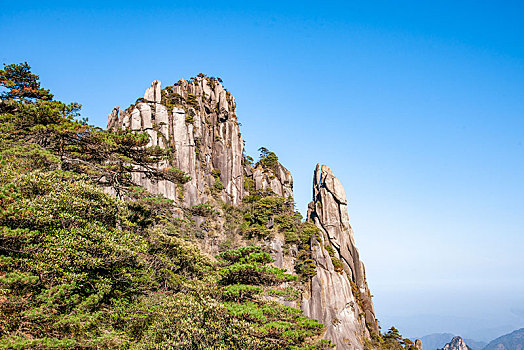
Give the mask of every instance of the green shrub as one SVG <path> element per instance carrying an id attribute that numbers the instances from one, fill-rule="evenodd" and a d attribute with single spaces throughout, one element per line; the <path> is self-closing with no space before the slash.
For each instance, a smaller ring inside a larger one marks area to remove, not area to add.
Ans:
<path id="1" fill-rule="evenodd" d="M 191 177 L 186 174 L 186 173 L 179 169 L 174 167 L 170 167 L 172 168 L 168 168 L 164 171 L 167 171 L 171 180 L 179 184 L 184 184 L 190 181 L 191 181 Z"/>
<path id="2" fill-rule="evenodd" d="M 215 179 L 214 184 L 213 186 L 216 191 L 222 191 L 224 189 L 224 185 L 223 184 L 220 180 L 220 179 L 216 178 L 218 179 Z"/>
<path id="3" fill-rule="evenodd" d="M 249 246 L 241 248 L 229 250 L 218 255 L 218 258 L 224 261 L 225 266 L 219 271 L 220 277 L 219 282 L 224 285 L 235 284 L 268 285 L 274 285 L 286 281 L 296 280 L 296 276 L 290 275 L 285 273 L 285 269 L 281 269 L 271 266 L 266 265 L 273 260 L 268 253 L 261 251 L 261 248 L 257 246 Z"/>
<path id="4" fill-rule="evenodd" d="M 217 255 L 217 258 L 224 260 L 228 263 L 234 263 L 239 262 L 246 257 L 253 253 L 258 253 L 263 251 L 262 247 L 258 246 L 248 246 L 240 248 L 231 249 Z"/>
<path id="5" fill-rule="evenodd" d="M 270 151 L 266 148 L 264 147 L 260 147 L 259 149 L 260 155 L 260 159 L 258 163 L 259 164 L 260 164 L 264 167 L 270 169 L 276 174 L 276 168 L 278 164 L 278 158 L 275 153 Z"/>
<path id="6" fill-rule="evenodd" d="M 295 280 L 297 276 L 285 274 L 286 269 L 280 269 L 275 267 L 261 266 L 255 263 L 236 263 L 222 269 L 220 272 L 221 279 L 218 281 L 222 284 L 233 284 L 237 283 L 242 284 L 256 284 L 273 285 L 288 281 Z"/>
<path id="7" fill-rule="evenodd" d="M 187 99 L 187 103 L 194 108 L 197 109 L 199 108 L 199 104 L 197 100 L 195 95 L 191 94 L 188 94 Z"/>
<path id="8" fill-rule="evenodd" d="M 254 296 L 259 294 L 262 290 L 262 288 L 257 286 L 240 284 L 232 284 L 234 285 L 229 285 L 225 287 L 223 293 L 224 297 L 228 300 L 235 301 L 240 301 L 248 299 L 253 299 Z"/>
<path id="9" fill-rule="evenodd" d="M 216 192 L 219 192 L 223 190 L 224 188 L 224 186 L 220 179 L 221 171 L 219 168 L 214 168 L 211 173 L 215 180 L 214 181 L 213 187 Z"/>
<path id="10" fill-rule="evenodd" d="M 285 300 L 290 301 L 297 300 L 300 298 L 301 294 L 297 289 L 291 287 L 287 287 L 284 289 L 276 289 L 270 288 L 266 290 L 266 294 L 270 296 L 278 296 L 285 297 Z"/>
<path id="11" fill-rule="evenodd" d="M 327 250 L 330 257 L 333 265 L 336 272 L 341 273 L 343 272 L 343 265 L 341 261 L 335 256 L 335 252 L 333 248 L 329 242 L 324 245 L 325 249 Z"/>
<path id="12" fill-rule="evenodd" d="M 303 316 L 301 311 L 264 300 L 268 286 L 288 282 L 289 289 L 295 277 L 271 265 L 271 256 L 261 248 L 252 246 L 223 252 L 215 264 L 186 238 L 193 238 L 196 229 L 194 221 L 174 216 L 171 201 L 132 184 L 130 174 L 138 163 L 149 176 L 173 180 L 177 185 L 179 199 L 183 200 L 183 183 L 190 180 L 177 169 L 158 173 L 152 165 L 165 157 L 167 150 L 145 147 L 149 140 L 148 134 L 125 131 L 107 132 L 74 120 L 79 106 L 49 100 L 53 96 L 42 90 L 40 95 L 9 97 L 7 103 L 0 106 L 0 256 L 0 348 L 32 349 L 39 348 L 146 349 L 323 349 L 327 344 L 316 340 L 322 334 L 322 325 Z M 224 205 L 225 218 L 239 221 L 233 225 L 246 225 L 240 208 Z M 174 104 L 177 97 L 170 88 L 165 88 L 162 99 Z M 208 215 L 211 207 L 201 205 L 188 210 Z M 111 187 L 120 197 L 109 195 L 98 184 Z M 263 207 L 278 199 L 260 203 Z"/>
<path id="13" fill-rule="evenodd" d="M 218 212 L 214 210 L 214 209 L 210 204 L 206 203 L 196 205 L 192 206 L 190 210 L 193 215 L 195 215 L 207 217 L 211 216 L 218 215 Z"/>

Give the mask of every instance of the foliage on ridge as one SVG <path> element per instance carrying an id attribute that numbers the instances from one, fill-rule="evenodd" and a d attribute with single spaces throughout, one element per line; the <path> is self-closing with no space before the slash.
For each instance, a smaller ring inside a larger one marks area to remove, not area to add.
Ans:
<path id="1" fill-rule="evenodd" d="M 176 168 L 163 172 L 153 166 L 160 160 L 169 159 L 169 150 L 148 146 L 148 134 L 126 130 L 108 132 L 79 120 L 80 104 L 55 101 L 49 90 L 43 89 L 27 63 L 6 66 L 0 73 L 0 84 L 5 90 L 0 99 L 0 348 L 201 349 L 326 349 L 332 347 L 328 342 L 319 340 L 324 328 L 316 321 L 304 317 L 301 311 L 275 302 L 277 296 L 295 300 L 301 294 L 294 286 L 298 277 L 273 266 L 271 256 L 262 247 L 251 245 L 234 249 L 224 248 L 215 260 L 202 253 L 194 241 L 191 219 L 177 217 L 173 211 L 173 202 L 161 196 L 151 194 L 130 181 L 130 173 L 140 171 L 152 178 L 169 180 L 181 185 L 191 179 Z M 309 245 L 317 230 L 314 224 L 302 222 L 291 201 L 269 192 L 250 189 L 250 195 L 239 208 L 224 204 L 221 209 L 208 203 L 184 209 L 185 214 L 202 216 L 210 220 L 221 214 L 226 220 L 225 231 L 234 231 L 251 241 L 263 240 L 277 233 L 284 234 L 286 247 L 296 247 L 296 271 L 300 281 L 308 280 L 315 272 Z M 414 349 L 413 344 L 401 337 L 397 329 L 392 328 L 384 335 L 374 335 L 365 343 L 366 349 Z M 266 149 L 261 149 L 261 165 L 272 170 L 277 165 L 278 157 Z M 109 195 L 107 189 L 115 191 L 117 196 Z"/>
<path id="2" fill-rule="evenodd" d="M 149 193 L 130 183 L 130 172 L 143 170 L 150 176 L 183 183 L 188 177 L 177 172 L 173 174 L 158 171 L 151 165 L 167 156 L 164 150 L 147 147 L 148 135 L 129 131 L 107 132 L 77 120 L 80 105 L 54 101 L 48 91 L 40 88 L 38 77 L 30 72 L 30 66 L 13 66 L 0 72 L 2 85 L 8 89 L 0 102 L 0 257 L 0 348 L 21 348 L 222 349 L 323 349 L 330 345 L 318 340 L 323 326 L 304 317 L 300 311 L 271 301 L 267 296 L 277 293 L 274 285 L 297 278 L 271 266 L 271 257 L 257 246 L 220 255 L 217 263 L 200 252 L 199 248 L 188 240 L 185 220 L 174 216 L 171 201 Z M 14 80 L 19 79 L 32 90 L 25 95 L 18 92 L 20 86 Z M 211 208 L 202 206 L 187 210 L 214 215 Z M 102 188 L 114 188 L 125 201 L 109 194 Z M 11 71 L 19 72 L 18 79 Z M 232 256 L 240 256 L 236 262 Z"/>

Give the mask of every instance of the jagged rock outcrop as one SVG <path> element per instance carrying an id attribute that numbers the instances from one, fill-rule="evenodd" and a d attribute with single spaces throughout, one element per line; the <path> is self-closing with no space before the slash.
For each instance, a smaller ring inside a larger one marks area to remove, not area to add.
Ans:
<path id="1" fill-rule="evenodd" d="M 149 146 L 170 149 L 171 157 L 158 163 L 158 169 L 176 168 L 190 175 L 191 181 L 183 185 L 165 181 L 154 181 L 138 171 L 132 175 L 132 180 L 151 192 L 163 195 L 187 207 L 218 199 L 237 205 L 241 203 L 244 196 L 256 190 L 269 190 L 282 197 L 293 198 L 293 180 L 289 171 L 279 163 L 275 154 L 265 149 L 267 156 L 254 165 L 244 156 L 243 140 L 240 134 L 234 98 L 216 79 L 201 75 L 188 81 L 182 80 L 161 90 L 160 81 L 154 81 L 137 103 L 122 111 L 116 106 L 109 115 L 108 130 L 125 129 L 144 132 L 149 135 Z M 325 338 L 332 341 L 340 349 L 363 349 L 364 340 L 379 332 L 362 262 L 356 249 L 347 211 L 347 201 L 344 188 L 328 167 L 317 165 L 314 176 L 313 199 L 309 206 L 308 219 L 318 227 L 319 233 L 311 239 L 311 257 L 316 267 L 316 275 L 305 285 L 301 306 L 306 316 L 316 319 L 326 326 Z M 287 241 L 283 235 L 276 234 L 267 243 L 275 259 L 275 265 L 294 273 L 296 247 L 284 247 Z M 203 241 L 213 245 L 209 250 L 214 253 L 219 243 Z"/>
<path id="2" fill-rule="evenodd" d="M 454 338 L 441 349 L 439 350 L 471 350 L 471 348 L 470 347 L 466 345 L 465 341 L 459 336 L 455 336 Z"/>
<path id="3" fill-rule="evenodd" d="M 269 189 L 278 195 L 286 198 L 293 197 L 293 180 L 290 172 L 283 166 L 278 161 L 274 169 L 269 169 L 259 164 L 251 171 L 254 184 L 256 189 L 264 190 Z"/>
<path id="4" fill-rule="evenodd" d="M 236 106 L 233 96 L 215 79 L 201 75 L 188 81 L 182 79 L 177 83 L 162 90 L 160 81 L 155 80 L 145 93 L 143 99 L 119 114 L 116 107 L 109 116 L 108 129 L 116 129 L 120 128 L 146 132 L 150 135 L 149 145 L 172 149 L 172 159 L 158 164 L 161 169 L 172 167 L 178 168 L 191 176 L 192 180 L 182 186 L 166 181 L 154 182 L 138 172 L 134 174 L 133 181 L 154 193 L 158 193 L 189 206 L 204 203 L 215 193 L 224 201 L 236 204 L 242 200 L 244 179 L 242 160 L 243 154 L 243 142 L 236 117 Z"/>
<path id="5" fill-rule="evenodd" d="M 146 90 L 145 94 L 144 95 L 144 99 L 146 102 L 150 102 L 161 103 L 161 97 L 162 99 L 161 92 L 161 85 L 160 81 L 156 80 L 152 82 L 152 86 Z"/>
<path id="6" fill-rule="evenodd" d="M 171 86 L 161 89 L 161 83 L 156 79 L 145 92 L 144 98 L 138 99 L 137 103 L 122 111 L 117 107 L 108 115 L 107 130 L 128 129 L 147 133 L 150 137 L 149 145 L 172 149 L 172 158 L 168 161 L 162 161 L 157 165 L 159 169 L 177 168 L 191 176 L 191 181 L 181 186 L 168 181 L 154 181 L 138 171 L 133 174 L 132 181 L 151 191 L 188 206 L 205 203 L 212 197 L 234 204 L 239 204 L 246 192 L 244 188 L 245 175 L 253 180 L 255 189 L 270 189 L 279 195 L 287 197 L 292 196 L 293 181 L 290 172 L 279 163 L 272 169 L 244 166 L 243 161 L 244 143 L 240 133 L 236 113 L 236 104 L 234 98 L 222 85 L 219 80 L 201 75 L 187 81 L 183 79 Z"/>
<path id="7" fill-rule="evenodd" d="M 319 237 L 314 237 L 311 247 L 313 260 L 316 265 L 316 274 L 312 279 L 302 301 L 302 308 L 306 315 L 323 323 L 327 328 L 325 338 L 332 341 L 340 349 L 363 349 L 364 338 L 370 338 L 371 332 L 378 333 L 378 325 L 375 318 L 373 305 L 365 276 L 364 265 L 360 260 L 358 251 L 355 244 L 347 210 L 347 201 L 344 189 L 329 167 L 317 165 L 314 175 L 313 190 L 313 201 L 309 204 L 308 217 L 319 229 Z"/>

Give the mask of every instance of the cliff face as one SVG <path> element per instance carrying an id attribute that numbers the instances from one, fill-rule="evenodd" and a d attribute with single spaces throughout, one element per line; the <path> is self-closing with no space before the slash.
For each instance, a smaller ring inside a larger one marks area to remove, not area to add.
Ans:
<path id="1" fill-rule="evenodd" d="M 249 172 L 253 179 L 255 188 L 263 190 L 269 189 L 283 197 L 293 197 L 293 180 L 290 172 L 278 162 L 274 168 L 275 169 L 268 169 L 259 164 L 255 168 L 251 168 Z"/>
<path id="2" fill-rule="evenodd" d="M 313 192 L 313 200 L 308 207 L 308 218 L 318 227 L 320 234 L 312 242 L 312 258 L 317 267 L 316 274 L 312 279 L 307 292 L 303 297 L 302 308 L 306 315 L 320 321 L 327 327 L 326 338 L 330 340 L 337 345 L 337 349 L 363 349 L 364 338 L 369 338 L 372 331 L 378 334 L 378 327 L 370 295 L 365 276 L 364 266 L 360 259 L 355 244 L 347 210 L 347 201 L 344 189 L 329 167 L 317 165 L 314 175 Z"/>
<path id="3" fill-rule="evenodd" d="M 109 116 L 108 129 L 128 129 L 146 132 L 150 135 L 150 146 L 173 149 L 172 160 L 159 163 L 159 168 L 176 167 L 191 176 L 192 180 L 182 187 L 166 181 L 154 182 L 137 172 L 132 180 L 154 193 L 161 194 L 170 199 L 176 200 L 186 205 L 194 205 L 206 202 L 214 192 L 224 201 L 234 204 L 240 203 L 244 193 L 243 144 L 236 116 L 236 106 L 233 96 L 215 79 L 200 76 L 189 81 L 183 80 L 162 90 L 160 81 L 154 81 L 146 91 L 143 99 L 120 113 L 117 106 Z"/>
<path id="4" fill-rule="evenodd" d="M 161 89 L 160 81 L 155 81 L 138 102 L 121 112 L 117 106 L 109 116 L 108 130 L 128 129 L 145 132 L 150 136 L 149 145 L 171 150 L 171 158 L 157 163 L 159 169 L 177 168 L 191 176 L 191 181 L 183 185 L 177 185 L 168 181 L 155 181 L 146 177 L 139 171 L 133 174 L 133 181 L 151 192 L 165 196 L 182 206 L 188 207 L 218 199 L 234 205 L 241 205 L 244 197 L 252 192 L 269 190 L 280 197 L 293 198 L 293 180 L 289 171 L 278 162 L 275 154 L 253 165 L 244 156 L 244 143 L 239 130 L 234 99 L 216 79 L 200 76 L 187 81 L 181 80 L 172 86 Z M 317 165 L 314 175 L 313 201 L 309 204 L 308 219 L 318 227 L 319 233 L 311 238 L 311 258 L 316 268 L 316 276 L 303 284 L 303 295 L 299 303 L 291 302 L 284 303 L 302 308 L 306 316 L 319 320 L 326 327 L 325 338 L 332 341 L 340 349 L 363 349 L 364 340 L 379 332 L 362 262 L 356 249 L 347 211 L 347 201 L 344 189 L 329 167 Z M 276 265 L 293 274 L 297 257 L 297 246 L 286 242 L 286 236 L 281 231 L 266 240 L 265 245 L 269 247 Z M 218 224 L 220 233 L 210 243 L 206 237 L 202 246 L 213 245 L 212 249 L 203 249 L 217 254 L 219 243 L 227 234 L 223 229 L 227 225 L 224 221 Z M 273 217 L 265 227 L 273 227 Z"/>
<path id="5" fill-rule="evenodd" d="M 172 158 L 168 161 L 163 161 L 158 164 L 159 169 L 177 168 L 188 174 L 192 180 L 181 187 L 167 181 L 153 181 L 139 172 L 133 173 L 133 181 L 154 193 L 160 194 L 181 204 L 189 206 L 205 203 L 213 196 L 236 206 L 249 191 L 245 188 L 245 177 L 253 180 L 254 189 L 261 190 L 270 189 L 278 195 L 285 197 L 293 197 L 293 182 L 290 172 L 278 162 L 271 170 L 260 165 L 253 167 L 243 162 L 244 142 L 241 136 L 236 114 L 236 104 L 234 98 L 217 79 L 201 75 L 188 81 L 183 79 L 171 86 L 161 89 L 161 83 L 155 79 L 142 98 L 138 99 L 137 103 L 122 111 L 116 106 L 109 115 L 107 130 L 127 129 L 145 132 L 151 137 L 148 146 L 155 146 L 172 149 Z"/>

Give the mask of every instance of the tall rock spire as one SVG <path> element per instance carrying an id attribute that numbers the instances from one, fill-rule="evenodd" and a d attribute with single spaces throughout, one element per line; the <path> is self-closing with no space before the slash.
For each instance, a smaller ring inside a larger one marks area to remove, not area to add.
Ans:
<path id="1" fill-rule="evenodd" d="M 124 129 L 147 133 L 149 137 L 149 146 L 171 149 L 170 159 L 159 162 L 156 167 L 165 170 L 175 168 L 180 169 L 191 177 L 191 181 L 183 185 L 177 185 L 166 180 L 154 181 L 139 171 L 132 174 L 132 181 L 153 193 L 160 194 L 181 204 L 189 206 L 205 203 L 213 197 L 235 205 L 241 203 L 243 197 L 248 194 L 245 184 L 245 177 L 252 179 L 254 190 L 272 190 L 275 194 L 286 198 L 293 196 L 293 182 L 290 172 L 278 162 L 272 167 L 257 166 L 253 167 L 244 162 L 244 142 L 241 136 L 237 119 L 235 98 L 223 86 L 220 79 L 199 75 L 188 80 L 181 79 L 175 84 L 162 89 L 160 81 L 154 80 L 142 98 L 125 110 L 115 107 L 108 117 L 107 130 Z"/>
<path id="2" fill-rule="evenodd" d="M 145 93 L 143 98 L 138 99 L 136 103 L 122 112 L 116 107 L 109 116 L 108 129 L 129 129 L 148 133 L 150 137 L 149 145 L 172 149 L 172 159 L 158 163 L 160 169 L 178 168 L 192 177 L 191 181 L 182 186 L 163 180 L 155 182 L 138 172 L 133 174 L 133 181 L 151 191 L 187 205 L 194 205 L 206 202 L 213 195 L 233 204 L 240 203 L 244 190 L 243 143 L 236 116 L 236 105 L 233 97 L 217 79 L 200 75 L 187 81 L 182 79 L 175 84 L 162 89 L 160 81 L 155 80 Z"/>
<path id="3" fill-rule="evenodd" d="M 313 201 L 309 204 L 308 213 L 308 220 L 312 221 L 319 228 L 319 235 L 313 238 L 312 245 L 312 258 L 316 266 L 316 274 L 310 282 L 309 289 L 303 296 L 302 308 L 306 315 L 323 323 L 327 329 L 325 338 L 332 341 L 340 349 L 363 349 L 364 338 L 369 338 L 373 332 L 378 334 L 378 327 L 370 294 L 366 280 L 364 266 L 360 259 L 358 251 L 355 245 L 353 232 L 349 222 L 347 207 L 347 200 L 344 188 L 328 166 L 317 164 L 314 175 L 313 188 Z"/>

